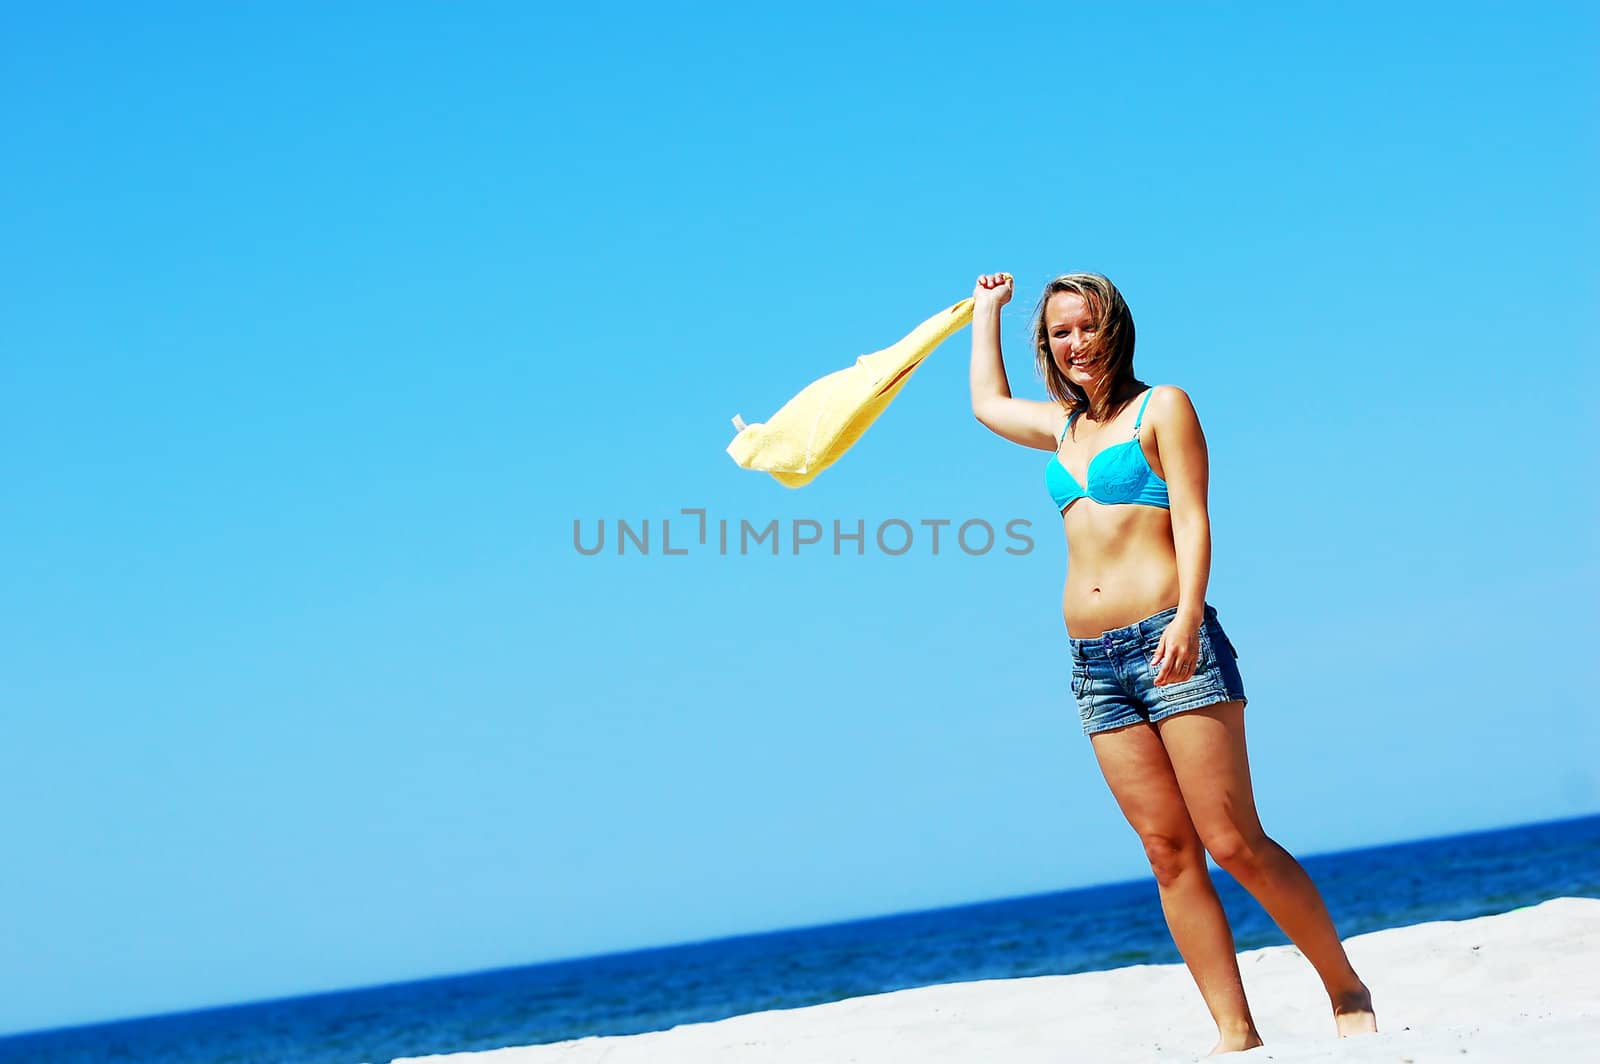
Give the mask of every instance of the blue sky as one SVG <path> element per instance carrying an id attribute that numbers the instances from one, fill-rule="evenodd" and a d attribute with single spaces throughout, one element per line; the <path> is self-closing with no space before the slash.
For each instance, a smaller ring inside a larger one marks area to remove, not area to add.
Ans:
<path id="1" fill-rule="evenodd" d="M 1596 16 L 1586 5 L 874 6 L 874 10 L 608 7 L 608 15 L 479 4 L 15 7 L 0 34 L 4 302 L 0 304 L 0 678 L 0 794 L 7 816 L 0 1032 L 421 977 L 1134 878 L 1149 871 L 1077 728 L 1059 607 L 1066 555 L 1035 453 L 986 433 L 966 405 L 967 332 L 936 352 L 857 448 L 805 490 L 789 491 L 730 462 L 731 415 L 762 421 L 796 390 L 967 295 L 980 271 L 1019 278 L 1003 334 L 1014 392 L 1040 398 L 1023 334 L 1038 289 L 1054 273 L 1091 268 L 1116 279 L 1137 317 L 1139 375 L 1189 390 L 1211 443 L 1214 563 L 1209 594 L 1242 657 L 1257 800 L 1268 832 L 1298 854 L 1600 811 L 1599 737 L 1588 667 L 1598 628 L 1593 397 L 1597 383 Z M 1029 520 L 1033 551 L 865 553 L 578 555 L 572 523 L 664 521 L 688 506 L 731 521 Z"/>

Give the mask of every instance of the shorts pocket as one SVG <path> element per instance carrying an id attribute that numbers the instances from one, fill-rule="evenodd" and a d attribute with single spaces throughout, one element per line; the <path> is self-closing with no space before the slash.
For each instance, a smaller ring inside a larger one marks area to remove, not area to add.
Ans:
<path id="1" fill-rule="evenodd" d="M 1088 696 L 1090 687 L 1092 682 L 1087 662 L 1074 661 L 1071 674 L 1071 689 L 1081 717 L 1086 719 L 1090 714 L 1092 704 Z"/>

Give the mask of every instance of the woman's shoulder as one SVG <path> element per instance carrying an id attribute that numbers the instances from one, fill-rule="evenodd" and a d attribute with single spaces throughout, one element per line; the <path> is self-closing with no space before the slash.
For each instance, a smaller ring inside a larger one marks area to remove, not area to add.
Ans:
<path id="1" fill-rule="evenodd" d="M 1174 384 L 1157 384 L 1149 387 L 1147 401 L 1149 412 L 1156 412 L 1160 410 L 1171 410 L 1187 408 L 1192 411 L 1193 405 L 1189 395 L 1182 387 Z"/>
<path id="2" fill-rule="evenodd" d="M 1198 422 L 1198 416 L 1189 394 L 1180 386 L 1173 384 L 1159 384 L 1150 387 L 1146 400 L 1147 406 L 1143 420 L 1147 423 L 1153 422 L 1157 425 L 1168 424 L 1192 424 Z"/>

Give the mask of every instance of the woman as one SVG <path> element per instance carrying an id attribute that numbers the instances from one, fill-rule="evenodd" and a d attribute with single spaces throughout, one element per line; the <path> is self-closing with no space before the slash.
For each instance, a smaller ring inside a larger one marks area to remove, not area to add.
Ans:
<path id="1" fill-rule="evenodd" d="M 1047 284 L 1034 323 L 1035 359 L 1052 401 L 1021 400 L 1011 397 L 1000 349 L 1000 310 L 1013 296 L 1010 274 L 980 275 L 975 288 L 970 382 L 973 411 L 980 422 L 1009 441 L 1055 453 L 1046 465 L 1046 484 L 1062 516 L 1070 556 L 1062 607 L 1073 659 L 1072 684 L 1084 732 L 1121 811 L 1144 843 L 1170 932 L 1220 1030 L 1214 1054 L 1262 1045 L 1245 998 L 1231 931 L 1207 870 L 1206 851 L 1257 899 L 1316 969 L 1330 997 L 1339 1036 L 1377 1030 L 1370 994 L 1350 964 L 1321 897 L 1296 859 L 1264 834 L 1254 807 L 1242 720 L 1246 700 L 1233 648 L 1205 597 L 1210 565 L 1207 445 L 1186 392 L 1170 384 L 1149 388 L 1133 375 L 1134 323 L 1122 296 L 1107 278 L 1093 274 L 1066 274 Z"/>

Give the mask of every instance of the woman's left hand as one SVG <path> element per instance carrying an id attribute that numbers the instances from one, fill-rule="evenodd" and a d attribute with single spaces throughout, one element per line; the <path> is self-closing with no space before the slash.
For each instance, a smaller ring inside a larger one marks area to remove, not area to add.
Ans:
<path id="1" fill-rule="evenodd" d="M 1175 619 L 1164 630 L 1157 644 L 1151 664 L 1155 671 L 1154 682 L 1157 686 L 1183 681 L 1193 677 L 1200 653 L 1199 624 L 1190 625 Z"/>

